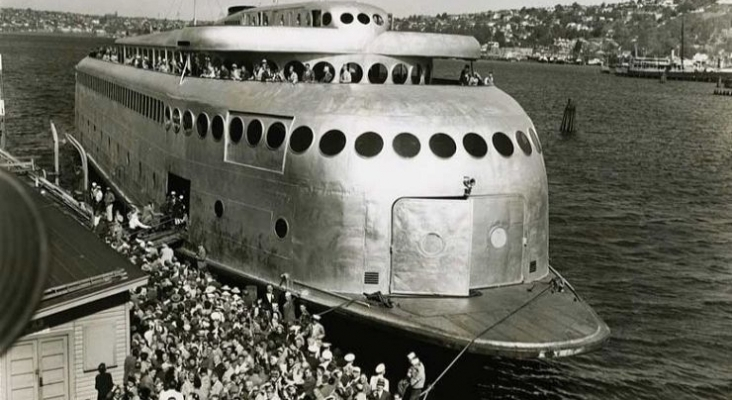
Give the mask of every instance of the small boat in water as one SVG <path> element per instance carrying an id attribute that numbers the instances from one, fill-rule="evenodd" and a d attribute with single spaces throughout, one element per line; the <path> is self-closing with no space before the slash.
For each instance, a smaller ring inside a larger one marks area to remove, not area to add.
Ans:
<path id="1" fill-rule="evenodd" d="M 600 346 L 609 336 L 609 328 L 551 265 L 548 254 L 548 188 L 541 143 L 532 121 L 516 101 L 493 85 L 461 86 L 457 80 L 433 77 L 435 61 L 460 58 L 469 66 L 480 57 L 480 45 L 473 37 L 391 31 L 389 14 L 379 8 L 356 2 L 310 2 L 262 7 L 232 7 L 226 17 L 214 24 L 120 39 L 112 47 L 83 59 L 76 67 L 76 108 L 77 136 L 95 166 L 135 203 L 162 202 L 170 191 L 184 194 L 189 223 L 187 238 L 189 249 L 204 244 L 210 265 L 258 284 L 281 284 L 305 301 L 334 309 L 338 315 L 438 345 L 482 354 L 515 357 L 560 357 L 585 352 Z M 367 300 L 382 296 L 397 306 L 389 307 Z"/>

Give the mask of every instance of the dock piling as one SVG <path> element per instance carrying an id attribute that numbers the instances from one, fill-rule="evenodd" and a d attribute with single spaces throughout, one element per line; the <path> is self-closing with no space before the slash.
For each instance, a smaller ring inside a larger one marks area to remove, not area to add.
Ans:
<path id="1" fill-rule="evenodd" d="M 564 113 L 560 129 L 560 133 L 565 134 L 571 134 L 575 133 L 575 129 L 574 125 L 576 112 L 576 107 L 570 98 L 567 103 Z"/>

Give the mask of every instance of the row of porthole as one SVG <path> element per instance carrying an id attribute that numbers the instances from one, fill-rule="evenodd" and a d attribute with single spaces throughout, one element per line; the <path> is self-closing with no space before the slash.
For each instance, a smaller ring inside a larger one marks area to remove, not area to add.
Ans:
<path id="1" fill-rule="evenodd" d="M 346 25 L 350 25 L 354 20 L 353 14 L 349 13 L 342 13 L 340 17 L 341 22 Z M 359 13 L 356 18 L 361 24 L 366 25 L 370 24 L 371 18 L 367 14 L 363 13 Z M 323 26 L 328 26 L 332 23 L 332 18 L 331 13 L 327 12 L 323 14 L 322 20 Z M 374 14 L 373 19 L 376 24 L 380 26 L 384 25 L 384 20 L 382 16 L 378 14 Z"/>
<path id="2" fill-rule="evenodd" d="M 233 144 L 238 144 L 245 137 L 248 144 L 254 147 L 260 143 L 264 134 L 264 127 L 261 121 L 254 119 L 247 125 L 245 134 L 245 124 L 240 117 L 233 117 L 229 125 L 229 138 Z M 384 147 L 384 139 L 376 132 L 367 132 L 360 135 L 355 142 L 356 153 L 369 159 L 380 154 Z M 415 135 L 405 132 L 397 135 L 394 139 L 392 145 L 396 153 L 405 158 L 413 158 L 421 152 L 421 143 Z M 321 137 L 319 144 L 320 151 L 327 156 L 335 156 L 345 149 L 347 138 L 343 132 L 338 130 L 330 130 Z M 429 139 L 429 147 L 435 155 L 441 158 L 450 158 L 457 152 L 457 145 L 452 137 L 444 133 L 436 133 Z M 314 133 L 308 126 L 301 126 L 294 130 L 290 138 L 290 148 L 294 154 L 301 154 L 308 150 L 314 141 Z M 476 158 L 482 158 L 488 153 L 488 145 L 481 135 L 472 132 L 464 135 L 462 142 L 467 153 Z M 284 142 L 288 131 L 282 122 L 275 122 L 268 127 L 265 142 L 269 149 L 278 150 Z M 514 152 L 514 144 L 510 137 L 502 132 L 496 132 L 492 136 L 491 142 L 499 154 L 509 158 Z M 219 142 L 224 135 L 224 118 L 216 114 L 211 124 L 212 137 Z M 196 119 L 196 127 L 199 137 L 205 138 L 209 129 L 209 116 L 202 112 Z M 532 154 L 531 142 L 523 131 L 516 131 L 515 137 L 519 147 L 527 156 Z M 182 116 L 182 125 L 184 132 L 189 133 L 193 128 L 193 113 L 187 110 Z M 181 129 L 180 110 L 176 109 L 172 113 L 173 126 L 176 133 Z M 541 145 L 534 129 L 529 127 L 529 134 L 540 154 Z M 170 127 L 170 108 L 165 108 L 166 128 Z"/>
<path id="3" fill-rule="evenodd" d="M 287 235 L 289 231 L 289 225 L 286 219 L 280 217 L 275 221 L 274 228 L 274 232 L 277 237 L 283 240 Z M 219 218 L 223 217 L 224 211 L 224 205 L 221 200 L 217 200 L 214 204 L 214 214 Z"/>

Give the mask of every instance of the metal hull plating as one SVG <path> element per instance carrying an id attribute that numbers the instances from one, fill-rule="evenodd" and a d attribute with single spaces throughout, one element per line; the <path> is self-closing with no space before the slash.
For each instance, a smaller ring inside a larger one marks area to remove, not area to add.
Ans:
<path id="1" fill-rule="evenodd" d="M 190 132 L 173 116 L 171 124 L 147 118 L 83 84 L 76 87 L 77 121 L 81 142 L 99 164 L 137 202 L 164 200 L 169 173 L 190 180 L 190 242 L 205 244 L 214 263 L 258 282 L 279 282 L 283 272 L 304 285 L 292 289 L 309 300 L 330 306 L 342 300 L 333 293 L 358 298 L 360 294 L 380 291 L 387 294 L 461 296 L 457 298 L 396 298 L 401 307 L 395 311 L 353 304 L 342 311 L 444 345 L 459 347 L 500 317 L 530 300 L 532 294 L 525 289 L 553 278 L 548 263 L 548 202 L 546 173 L 537 142 L 526 152 L 516 145 L 512 155 L 503 156 L 490 146 L 492 134 L 503 131 L 516 143 L 515 132 L 534 129 L 531 121 L 515 101 L 496 88 L 423 86 L 315 85 L 223 81 L 178 77 L 85 58 L 77 68 L 78 73 L 103 79 L 112 93 L 122 87 L 150 96 L 174 110 L 191 111 Z M 521 320 L 481 337 L 472 350 L 481 353 L 528 357 L 571 354 L 598 346 L 609 334 L 607 327 L 584 302 L 558 300 L 574 296 L 566 293 L 537 301 L 513 319 Z M 377 132 L 383 139 L 383 149 L 376 157 L 366 158 L 353 149 L 358 136 L 366 132 Z M 396 135 L 410 131 L 422 142 L 419 154 L 411 159 L 400 156 L 392 148 Z M 430 137 L 439 132 L 451 136 L 457 144 L 454 156 L 443 158 L 432 153 Z M 465 134 L 474 132 L 486 139 L 490 147 L 485 157 L 471 157 L 461 145 Z M 345 149 L 330 157 L 318 146 L 331 129 L 345 132 Z M 294 130 L 305 125 L 314 132 L 313 143 L 299 155 L 289 145 Z M 211 125 L 200 135 L 196 133 L 200 116 L 223 118 L 223 135 L 215 141 Z M 247 144 L 246 129 L 257 120 L 263 124 L 262 140 L 255 147 Z M 283 145 L 269 145 L 267 130 L 279 122 L 286 127 Z M 235 144 L 230 123 L 237 118 L 244 122 L 243 139 Z M 401 213 L 394 211 L 404 199 L 418 199 L 423 205 Z M 285 220 L 288 232 L 280 238 L 274 230 L 278 220 Z M 465 197 L 464 177 L 475 179 L 470 197 Z M 409 237 L 416 221 L 420 221 L 421 237 Z M 481 291 L 482 297 L 466 297 L 470 289 Z M 555 321 L 549 320 L 557 313 L 565 316 Z M 543 324 L 543 333 L 532 332 Z"/>

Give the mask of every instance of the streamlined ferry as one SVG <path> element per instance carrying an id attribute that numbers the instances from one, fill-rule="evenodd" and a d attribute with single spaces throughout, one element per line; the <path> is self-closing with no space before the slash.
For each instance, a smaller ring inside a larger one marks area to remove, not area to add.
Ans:
<path id="1" fill-rule="evenodd" d="M 559 357 L 595 349 L 609 337 L 609 328 L 548 262 L 548 186 L 541 144 L 532 121 L 516 101 L 488 81 L 479 81 L 468 67 L 461 83 L 459 67 L 454 80 L 433 78 L 434 63 L 457 58 L 469 66 L 480 57 L 480 45 L 473 37 L 393 31 L 389 15 L 380 8 L 356 2 L 311 2 L 263 7 L 232 7 L 226 17 L 213 24 L 119 39 L 113 45 L 82 60 L 76 68 L 76 137 L 92 162 L 134 204 L 163 203 L 170 190 L 184 195 L 188 212 L 187 249 L 205 245 L 209 265 L 258 284 L 282 284 L 305 301 L 324 307 L 335 307 L 338 314 L 437 345 L 460 349 L 472 342 L 471 353 L 517 357 Z M 395 307 L 367 300 L 366 294 L 379 293 Z"/>

